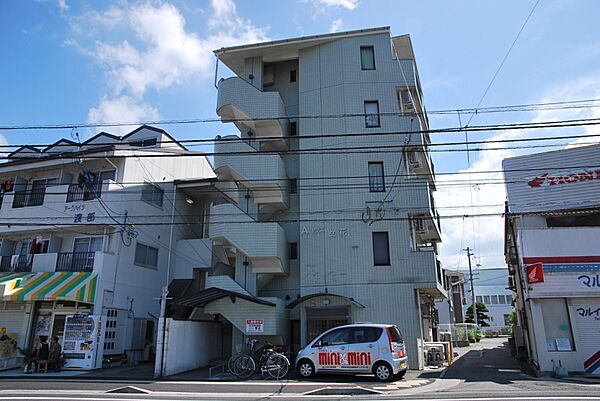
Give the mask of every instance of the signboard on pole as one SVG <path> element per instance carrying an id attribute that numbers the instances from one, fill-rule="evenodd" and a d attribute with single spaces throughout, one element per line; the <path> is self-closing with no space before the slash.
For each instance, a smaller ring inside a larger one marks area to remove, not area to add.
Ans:
<path id="1" fill-rule="evenodd" d="M 264 320 L 262 319 L 247 319 L 246 322 L 246 332 L 249 333 L 260 333 L 264 332 Z"/>

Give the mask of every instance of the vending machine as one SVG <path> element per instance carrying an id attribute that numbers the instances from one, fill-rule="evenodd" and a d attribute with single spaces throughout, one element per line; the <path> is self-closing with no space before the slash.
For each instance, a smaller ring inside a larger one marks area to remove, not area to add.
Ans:
<path id="1" fill-rule="evenodd" d="M 104 328 L 102 322 L 101 316 L 90 315 L 86 314 L 75 314 L 66 317 L 65 324 L 62 348 L 63 354 L 66 360 L 64 368 L 69 369 L 74 369 L 89 370 L 101 368 L 102 364 L 102 356 L 104 337 Z"/>

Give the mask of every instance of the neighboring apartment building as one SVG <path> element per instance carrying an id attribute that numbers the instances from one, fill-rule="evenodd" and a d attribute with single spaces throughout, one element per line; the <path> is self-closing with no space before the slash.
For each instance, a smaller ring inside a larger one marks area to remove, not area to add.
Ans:
<path id="1" fill-rule="evenodd" d="M 473 271 L 474 276 L 473 281 L 475 292 L 476 301 L 484 303 L 489 312 L 485 312 L 490 318 L 487 322 L 490 330 L 499 330 L 505 327 L 510 326 L 509 317 L 513 309 L 513 299 L 511 290 L 508 287 L 508 270 L 505 266 L 501 268 L 479 268 Z M 469 301 L 464 307 L 465 312 L 468 307 L 472 305 L 472 299 L 469 294 Z M 463 272 L 468 280 L 468 271 L 463 271 Z M 467 285 L 468 289 L 471 286 Z"/>
<path id="2" fill-rule="evenodd" d="M 508 197 L 505 236 L 505 254 L 511 276 L 510 283 L 515 292 L 518 324 L 515 339 L 521 353 L 527 357 L 534 368 L 541 372 L 552 372 L 561 366 L 572 372 L 600 375 L 600 252 L 598 246 L 600 239 L 600 144 L 505 159 L 503 165 Z"/>
<path id="3" fill-rule="evenodd" d="M 221 287 L 185 300 L 189 306 L 202 306 L 205 313 L 223 317 L 231 324 L 232 348 L 249 336 L 259 335 L 297 350 L 328 328 L 351 322 L 396 323 L 403 331 L 413 369 L 423 366 L 418 344 L 433 337 L 432 311 L 435 300 L 446 296 L 437 250 L 441 231 L 432 193 L 435 189 L 433 166 L 428 151 L 428 122 L 411 42 L 408 35 L 391 38 L 388 27 L 312 36 L 224 48 L 214 51 L 219 61 L 236 75 L 218 82 L 217 112 L 223 122 L 234 122 L 241 135 L 219 138 L 215 145 L 214 168 L 222 185 L 229 182 L 231 202 L 214 205 L 211 212 L 210 239 L 227 250 L 231 269 L 209 274 L 206 287 Z"/>
<path id="4" fill-rule="evenodd" d="M 44 149 L 23 147 L 9 155 L 9 161 L 0 165 L 0 182 L 2 186 L 0 216 L 0 327 L 4 340 L 14 342 L 9 354 L 2 353 L 0 368 L 18 365 L 22 358 L 15 348 L 31 349 L 40 336 L 59 336 L 67 361 L 67 368 L 93 369 L 102 366 L 102 361 L 127 352 L 129 361 L 150 359 L 156 344 L 156 329 L 160 308 L 158 299 L 169 278 L 179 276 L 191 277 L 195 268 L 212 266 L 211 247 L 201 246 L 206 234 L 211 191 L 176 195 L 174 181 L 192 178 L 210 184 L 215 178 L 211 165 L 203 154 L 188 151 L 163 130 L 143 126 L 122 137 L 101 133 L 80 144 L 64 139 Z"/>
<path id="5" fill-rule="evenodd" d="M 445 331 L 449 330 L 447 324 L 464 323 L 464 313 L 463 306 L 467 302 L 465 294 L 465 277 L 464 273 L 452 270 L 444 269 L 445 282 L 445 287 L 448 294 L 448 298 L 436 302 L 436 306 L 438 318 L 438 323 Z"/>

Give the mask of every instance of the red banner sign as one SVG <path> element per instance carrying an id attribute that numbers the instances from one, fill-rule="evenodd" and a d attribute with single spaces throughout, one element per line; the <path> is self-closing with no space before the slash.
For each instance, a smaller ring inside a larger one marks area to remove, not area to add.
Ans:
<path id="1" fill-rule="evenodd" d="M 538 283 L 540 282 L 544 282 L 543 264 L 541 263 L 536 263 L 526 267 L 527 281 L 528 284 Z"/>

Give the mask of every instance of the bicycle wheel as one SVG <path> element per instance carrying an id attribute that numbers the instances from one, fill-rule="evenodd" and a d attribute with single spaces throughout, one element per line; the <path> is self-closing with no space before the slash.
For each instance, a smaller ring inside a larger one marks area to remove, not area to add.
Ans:
<path id="1" fill-rule="evenodd" d="M 289 362 L 287 358 L 283 354 L 277 353 L 272 353 L 268 358 L 265 365 L 265 369 L 272 378 L 276 379 L 280 379 L 284 377 L 288 373 L 289 367 Z"/>
<path id="2" fill-rule="evenodd" d="M 234 362 L 234 373 L 238 378 L 245 379 L 249 378 L 253 374 L 256 367 L 255 362 L 251 356 L 247 355 L 240 355 Z"/>
<path id="3" fill-rule="evenodd" d="M 242 355 L 239 353 L 237 354 L 235 354 L 230 357 L 227 364 L 228 371 L 233 374 L 235 374 L 234 368 L 235 364 L 235 361 Z"/>

